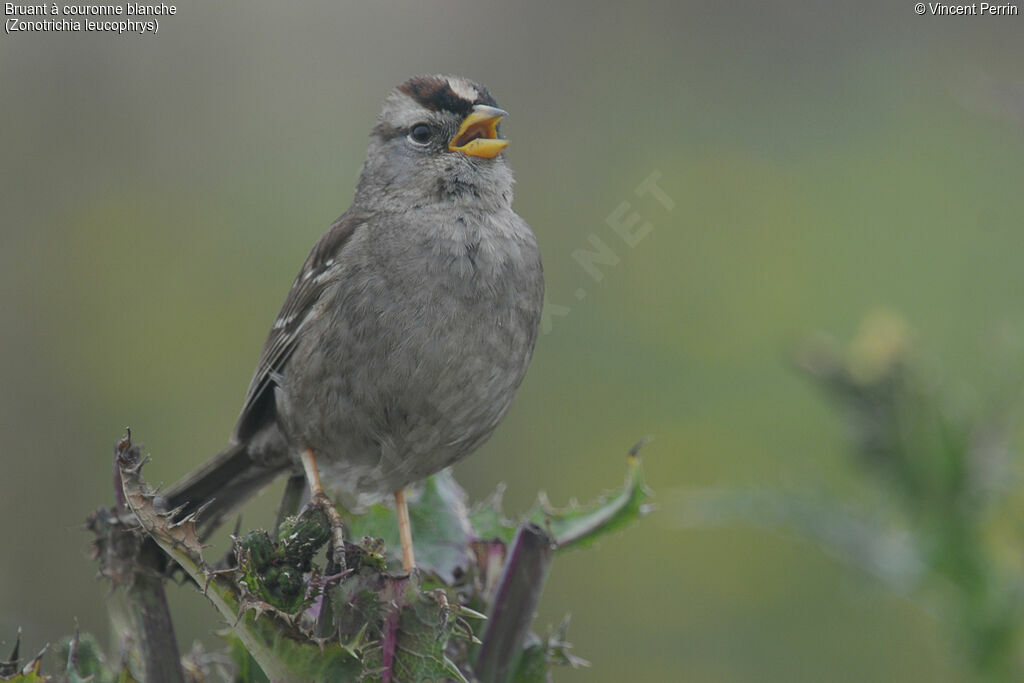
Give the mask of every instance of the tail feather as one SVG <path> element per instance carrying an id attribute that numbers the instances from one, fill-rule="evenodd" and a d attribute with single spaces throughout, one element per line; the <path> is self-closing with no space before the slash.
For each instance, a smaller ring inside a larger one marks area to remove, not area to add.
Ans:
<path id="1" fill-rule="evenodd" d="M 179 508 L 178 519 L 201 510 L 197 522 L 200 538 L 205 539 L 217 529 L 226 518 L 288 468 L 287 462 L 270 464 L 256 461 L 250 453 L 246 443 L 229 446 L 171 487 L 162 496 L 165 509 L 172 510 Z"/>

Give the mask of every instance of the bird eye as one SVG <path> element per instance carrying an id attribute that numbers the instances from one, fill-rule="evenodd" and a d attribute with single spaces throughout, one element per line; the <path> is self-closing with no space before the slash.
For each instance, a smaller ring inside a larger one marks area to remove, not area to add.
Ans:
<path id="1" fill-rule="evenodd" d="M 426 123 L 419 123 L 412 126 L 407 137 L 413 142 L 422 145 L 428 143 L 431 137 L 431 129 Z"/>

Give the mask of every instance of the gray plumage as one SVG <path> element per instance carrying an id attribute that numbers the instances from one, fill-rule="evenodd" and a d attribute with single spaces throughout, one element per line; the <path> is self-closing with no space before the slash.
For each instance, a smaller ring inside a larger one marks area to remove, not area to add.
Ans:
<path id="1" fill-rule="evenodd" d="M 537 241 L 528 225 L 511 208 L 513 179 L 502 155 L 487 159 L 449 150 L 448 143 L 474 105 L 495 105 L 485 88 L 462 78 L 433 76 L 411 79 L 390 94 L 377 121 L 352 205 L 316 243 L 295 280 L 262 350 L 230 447 L 165 493 L 166 506 L 189 512 L 208 502 L 200 520 L 206 531 L 279 474 L 296 467 L 300 450 L 312 448 L 328 492 L 360 505 L 397 491 L 450 465 L 482 445 L 503 418 L 526 371 L 537 336 L 543 299 L 543 277 Z M 432 138 L 425 144 L 410 131 L 418 124 L 427 124 Z"/>

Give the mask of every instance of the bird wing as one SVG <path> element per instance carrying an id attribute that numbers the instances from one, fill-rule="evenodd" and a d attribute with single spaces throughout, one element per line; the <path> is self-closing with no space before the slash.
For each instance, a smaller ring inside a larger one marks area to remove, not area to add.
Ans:
<path id="1" fill-rule="evenodd" d="M 287 362 L 295 348 L 303 327 L 333 278 L 331 274 L 342 266 L 342 253 L 346 244 L 362 222 L 359 216 L 350 211 L 338 218 L 316 243 L 307 257 L 290 290 L 272 326 L 260 355 L 255 372 L 248 389 L 242 411 L 235 429 L 235 440 L 244 442 L 273 418 L 275 406 L 272 389 L 284 373 Z"/>

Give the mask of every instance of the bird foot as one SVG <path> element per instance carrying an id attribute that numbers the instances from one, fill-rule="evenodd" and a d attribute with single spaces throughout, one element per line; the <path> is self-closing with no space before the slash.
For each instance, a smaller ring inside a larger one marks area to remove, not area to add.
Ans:
<path id="1" fill-rule="evenodd" d="M 328 556 L 330 563 L 328 571 L 336 573 L 344 572 L 346 568 L 343 521 L 341 516 L 333 502 L 322 491 L 312 497 L 311 504 L 324 512 L 328 517 L 331 527 L 331 535 L 328 547 Z"/>
<path id="2" fill-rule="evenodd" d="M 346 569 L 343 520 L 336 507 L 325 493 L 322 487 L 314 455 L 312 449 L 306 449 L 301 454 L 301 460 L 311 494 L 311 504 L 320 509 L 327 515 L 331 525 L 331 537 L 328 549 L 328 558 L 331 564 L 328 568 L 328 572 L 341 572 Z"/>

